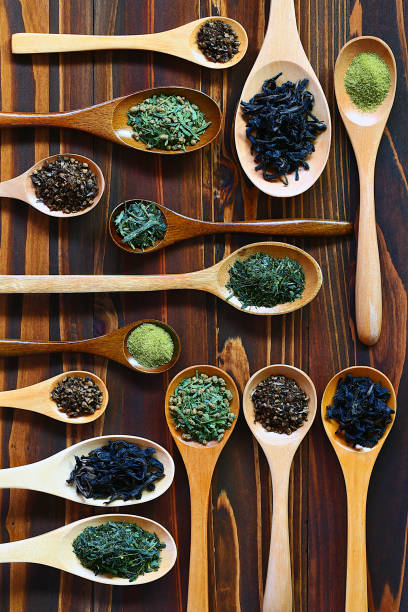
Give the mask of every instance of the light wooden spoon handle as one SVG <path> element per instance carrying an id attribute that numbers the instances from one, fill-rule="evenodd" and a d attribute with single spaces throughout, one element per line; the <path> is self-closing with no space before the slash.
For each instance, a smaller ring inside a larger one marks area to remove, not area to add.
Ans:
<path id="1" fill-rule="evenodd" d="M 48 560 L 50 555 L 50 549 L 47 547 L 52 544 L 46 533 L 39 536 L 18 541 L 0 544 L 0 563 L 21 562 L 31 562 L 43 564 L 48 564 Z"/>
<path id="2" fill-rule="evenodd" d="M 153 44 L 153 40 L 148 35 L 134 36 L 111 36 L 89 35 L 57 34 L 31 33 L 17 33 L 12 36 L 12 52 L 17 54 L 28 53 L 44 53 L 101 50 L 124 49 L 144 49 L 149 48 Z"/>
<path id="3" fill-rule="evenodd" d="M 266 220 L 239 222 L 233 222 L 229 223 L 225 222 L 205 224 L 204 229 L 210 233 L 226 233 L 230 232 L 257 233 L 268 235 L 302 235 L 315 236 L 346 235 L 352 233 L 353 229 L 353 224 L 346 221 L 311 219 L 275 219 L 273 220 Z"/>
<path id="4" fill-rule="evenodd" d="M 39 467 L 38 463 L 43 463 L 38 461 L 37 463 L 5 469 L 0 469 L 0 488 L 17 488 L 35 490 L 44 490 L 41 486 L 41 480 L 38 479 Z M 42 483 L 46 484 L 47 480 L 43 475 Z M 39 489 L 37 485 L 41 487 Z"/>

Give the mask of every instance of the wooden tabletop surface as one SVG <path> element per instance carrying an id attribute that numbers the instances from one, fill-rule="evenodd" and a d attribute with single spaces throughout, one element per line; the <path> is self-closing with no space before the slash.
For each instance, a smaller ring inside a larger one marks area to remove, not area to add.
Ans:
<path id="1" fill-rule="evenodd" d="M 190 240 L 149 256 L 132 257 L 115 248 L 107 231 L 108 213 L 121 201 L 135 197 L 158 201 L 181 213 L 206 220 L 232 220 L 298 216 L 355 220 L 359 194 L 355 160 L 335 104 L 332 69 L 341 46 L 352 36 L 369 33 L 383 38 L 395 52 L 399 76 L 396 100 L 379 150 L 376 178 L 376 198 L 383 281 L 384 318 L 381 340 L 370 350 L 356 341 L 354 311 L 355 239 L 300 239 L 293 242 L 311 253 L 321 265 L 324 278 L 322 290 L 310 306 L 285 317 L 259 318 L 236 311 L 212 296 L 192 291 L 140 294 L 0 296 L 0 338 L 74 340 L 102 334 L 139 318 L 166 319 L 179 332 L 183 346 L 180 361 L 168 374 L 153 376 L 137 374 L 115 363 L 79 354 L 1 359 L 0 390 L 29 385 L 68 369 L 88 369 L 105 378 L 111 399 L 104 417 L 86 426 L 65 425 L 35 414 L 0 408 L 1 467 L 18 466 L 44 458 L 80 440 L 103 434 L 131 434 L 152 439 L 169 449 L 176 463 L 175 484 L 159 500 L 129 509 L 160 522 L 174 535 L 180 553 L 174 570 L 159 582 L 142 587 L 112 589 L 42 566 L 19 564 L 0 566 L 1 611 L 20 612 L 120 612 L 181 612 L 186 607 L 189 553 L 189 495 L 185 470 L 166 426 L 164 407 L 165 386 L 177 371 L 195 363 L 218 364 L 233 376 L 241 391 L 252 372 L 268 364 L 284 362 L 304 369 L 315 383 L 320 398 L 327 381 L 339 370 L 351 364 L 370 364 L 387 373 L 400 394 L 397 420 L 375 466 L 369 491 L 367 528 L 370 612 L 408 611 L 408 583 L 406 573 L 408 470 L 406 447 L 408 380 L 405 370 L 408 262 L 408 142 L 406 138 L 408 59 L 407 41 L 408 9 L 404 0 L 295 0 L 301 40 L 323 87 L 332 112 L 333 142 L 328 165 L 319 181 L 304 195 L 288 201 L 270 200 L 246 181 L 235 156 L 232 131 L 236 102 L 262 42 L 269 2 L 258 0 L 0 0 L 1 109 L 5 111 L 54 111 L 77 108 L 156 85 L 182 85 L 201 89 L 219 102 L 225 115 L 225 126 L 217 142 L 201 151 L 176 158 L 145 155 L 78 132 L 53 129 L 2 129 L 0 151 L 1 181 L 25 171 L 35 161 L 61 150 L 81 153 L 95 160 L 104 172 L 108 187 L 100 205 L 88 215 L 64 222 L 51 219 L 20 202 L 1 200 L 0 274 L 169 273 L 195 271 L 218 261 L 237 247 L 258 239 L 242 235 Z M 242 416 L 221 456 L 213 478 L 209 531 L 210 608 L 212 612 L 259 611 L 268 556 L 272 504 L 270 479 L 266 462 Z M 318 418 L 294 459 L 289 503 L 295 611 L 300 612 L 341 612 L 344 608 L 346 543 L 346 502 L 342 472 Z M 142 52 L 106 52 L 42 56 L 11 55 L 10 34 L 23 31 L 104 34 L 142 34 L 171 28 L 210 14 L 225 14 L 241 22 L 248 32 L 249 48 L 244 60 L 229 71 L 210 71 L 169 56 Z M 0 496 L 0 535 L 2 542 L 33 536 L 93 513 L 91 508 L 38 493 L 6 489 Z"/>

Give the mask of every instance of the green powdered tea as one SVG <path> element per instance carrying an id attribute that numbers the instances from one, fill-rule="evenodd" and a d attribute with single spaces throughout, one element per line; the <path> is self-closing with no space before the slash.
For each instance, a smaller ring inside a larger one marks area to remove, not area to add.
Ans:
<path id="1" fill-rule="evenodd" d="M 361 110 L 367 112 L 374 111 L 385 99 L 390 89 L 391 79 L 389 68 L 383 59 L 375 53 L 371 52 L 364 52 L 355 56 L 347 70 L 344 81 L 346 90 L 354 104 Z"/>
<path id="2" fill-rule="evenodd" d="M 155 203 L 142 200 L 135 200 L 126 203 L 114 220 L 115 229 L 121 237 L 124 244 L 128 245 L 133 249 L 140 248 L 142 251 L 164 238 L 167 228 L 166 222 L 161 211 Z"/>
<path id="3" fill-rule="evenodd" d="M 141 366 L 148 368 L 154 368 L 169 363 L 173 356 L 174 350 L 174 344 L 170 334 L 161 326 L 151 323 L 143 323 L 132 330 L 127 339 L 127 347 L 129 351 Z"/>

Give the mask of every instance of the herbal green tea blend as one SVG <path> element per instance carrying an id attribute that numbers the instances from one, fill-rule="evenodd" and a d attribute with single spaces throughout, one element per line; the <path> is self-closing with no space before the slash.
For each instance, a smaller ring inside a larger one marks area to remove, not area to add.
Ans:
<path id="1" fill-rule="evenodd" d="M 373 111 L 380 106 L 388 94 L 391 84 L 391 77 L 389 68 L 383 59 L 375 53 L 371 52 L 363 52 L 354 57 L 347 70 L 344 81 L 346 90 L 354 104 L 361 110 L 367 112 Z"/>
<path id="2" fill-rule="evenodd" d="M 281 375 L 273 375 L 260 382 L 254 390 L 252 394 L 252 399 L 254 406 L 255 423 L 258 422 L 269 432 L 274 432 L 288 435 L 297 430 L 307 419 L 309 411 L 308 404 L 309 400 L 302 388 L 297 384 L 295 380 Z"/>
<path id="3" fill-rule="evenodd" d="M 127 346 L 129 351 L 141 366 L 148 368 L 155 368 L 166 364 L 170 362 L 173 356 L 174 350 L 174 344 L 171 335 L 161 326 L 151 323 L 143 323 L 133 329 L 129 335 L 127 341 Z"/>
<path id="4" fill-rule="evenodd" d="M 51 399 L 56 403 L 59 410 L 67 414 L 67 416 L 72 418 L 87 415 L 92 415 L 97 410 L 101 408 L 103 397 L 103 393 L 97 384 L 93 381 L 91 377 L 66 376 L 51 390 Z"/>
<path id="5" fill-rule="evenodd" d="M 226 382 L 222 377 L 210 376 L 196 371 L 195 377 L 187 377 L 180 382 L 170 398 L 169 405 L 170 414 L 175 424 L 175 429 L 181 431 L 183 440 L 199 442 L 204 445 L 211 441 L 220 441 L 224 437 L 225 431 L 231 427 L 236 415 L 229 410 L 232 397 L 231 391 L 227 389 Z"/>
<path id="6" fill-rule="evenodd" d="M 109 521 L 100 525 L 85 528 L 73 542 L 73 551 L 83 566 L 93 571 L 95 575 L 108 574 L 122 578 L 126 578 L 131 582 L 135 581 L 139 576 L 159 569 L 161 558 L 161 551 L 166 545 L 160 541 L 156 534 L 145 530 L 133 523 L 125 521 L 119 522 Z"/>
<path id="7" fill-rule="evenodd" d="M 167 225 L 162 213 L 155 203 L 142 200 L 136 200 L 127 203 L 114 219 L 114 223 L 116 231 L 121 237 L 124 244 L 128 245 L 133 249 L 138 248 L 142 250 L 152 246 L 164 238 L 167 229 Z"/>
<path id="8" fill-rule="evenodd" d="M 184 150 L 189 146 L 197 144 L 211 122 L 207 122 L 204 115 L 196 104 L 191 103 L 187 98 L 177 95 L 160 94 L 160 96 L 155 95 L 130 108 L 128 112 L 128 123 L 133 129 L 132 137 L 136 140 L 144 143 L 148 149 L 154 148 L 173 151 Z"/>
<path id="9" fill-rule="evenodd" d="M 237 35 L 230 25 L 221 20 L 207 20 L 200 28 L 197 34 L 197 43 L 199 48 L 209 61 L 224 63 L 230 61 L 239 50 L 240 43 Z"/>
<path id="10" fill-rule="evenodd" d="M 263 252 L 257 252 L 243 260 L 237 259 L 228 271 L 230 279 L 226 286 L 231 292 L 228 299 L 235 295 L 240 302 L 243 308 L 251 307 L 273 307 L 280 304 L 294 301 L 302 296 L 305 286 L 305 276 L 302 266 L 295 260 L 288 257 L 282 258 L 275 258 Z"/>

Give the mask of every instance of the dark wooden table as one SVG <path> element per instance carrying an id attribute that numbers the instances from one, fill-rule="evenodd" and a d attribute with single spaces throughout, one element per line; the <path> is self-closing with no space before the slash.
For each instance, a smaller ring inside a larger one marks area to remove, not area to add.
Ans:
<path id="1" fill-rule="evenodd" d="M 129 433 L 153 439 L 171 450 L 177 467 L 174 486 L 157 501 L 130 509 L 165 524 L 175 537 L 180 555 L 175 569 L 161 581 L 142 588 L 107 588 L 46 567 L 21 564 L 0 566 L 1 611 L 101 611 L 172 612 L 186 610 L 189 552 L 189 497 L 185 470 L 167 429 L 164 416 L 164 393 L 169 380 L 178 370 L 194 363 L 218 364 L 233 376 L 242 390 L 250 374 L 269 363 L 284 362 L 303 368 L 313 379 L 320 395 L 331 375 L 352 363 L 370 364 L 384 371 L 399 390 L 400 408 L 394 428 L 375 466 L 369 491 L 367 527 L 370 611 L 408 611 L 408 582 L 404 579 L 407 538 L 408 474 L 406 443 L 408 380 L 403 371 L 406 347 L 408 228 L 408 143 L 406 136 L 408 94 L 407 7 L 404 0 L 296 0 L 299 28 L 304 47 L 325 91 L 332 112 L 333 141 L 329 163 L 319 182 L 304 196 L 282 202 L 266 198 L 245 180 L 234 151 L 232 130 L 236 101 L 262 42 L 269 3 L 258 0 L 172 0 L 0 0 L 1 109 L 27 111 L 74 109 L 150 86 L 172 84 L 200 88 L 221 103 L 226 125 L 217 143 L 200 152 L 175 159 L 150 156 L 65 129 L 2 129 L 0 155 L 2 181 L 21 173 L 39 159 L 62 150 L 86 154 L 102 166 L 108 185 L 102 203 L 89 215 L 67 222 L 54 221 L 21 203 L 2 199 L 0 273 L 74 274 L 188 272 L 211 264 L 252 238 L 247 236 L 195 239 L 146 257 L 126 256 L 113 245 L 106 231 L 109 210 L 125 198 L 140 197 L 158 201 L 186 215 L 211 220 L 299 216 L 355 220 L 359 194 L 355 161 L 335 104 L 332 71 L 338 51 L 349 38 L 361 33 L 378 35 L 391 45 L 397 60 L 399 79 L 395 104 L 379 151 L 376 178 L 376 196 L 383 279 L 384 319 L 380 342 L 369 350 L 356 341 L 354 307 L 355 240 L 296 240 L 318 259 L 324 274 L 323 289 L 311 305 L 292 315 L 267 319 L 238 312 L 211 296 L 194 292 L 0 297 L 0 337 L 44 340 L 79 340 L 144 317 L 166 319 L 181 335 L 183 350 L 181 359 L 169 375 L 144 376 L 102 359 L 76 355 L 1 360 L 0 388 L 4 390 L 35 383 L 65 369 L 84 368 L 106 377 L 111 402 L 104 417 L 87 426 L 64 425 L 41 416 L 0 409 L 1 468 L 40 460 L 68 445 L 95 435 Z M 272 503 L 270 479 L 266 462 L 242 416 L 220 459 L 213 480 L 209 529 L 210 609 L 215 612 L 259 611 L 267 564 Z M 318 418 L 295 458 L 290 489 L 290 515 L 295 611 L 340 612 L 344 609 L 346 541 L 346 502 L 342 473 Z M 240 64 L 227 72 L 211 71 L 165 55 L 140 52 L 91 53 L 12 57 L 10 50 L 10 34 L 22 31 L 110 34 L 138 34 L 168 29 L 210 14 L 226 14 L 244 24 L 249 36 L 249 52 Z M 33 536 L 91 514 L 93 509 L 39 493 L 5 489 L 1 494 L 0 525 L 2 542 Z"/>

